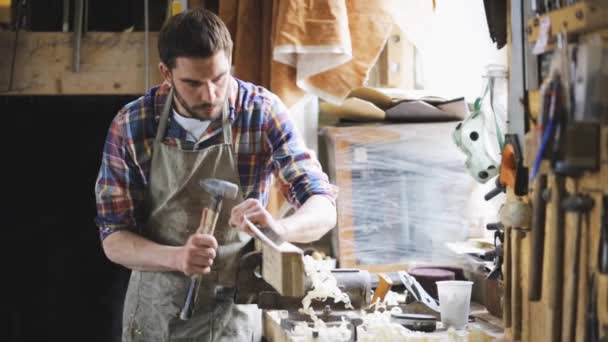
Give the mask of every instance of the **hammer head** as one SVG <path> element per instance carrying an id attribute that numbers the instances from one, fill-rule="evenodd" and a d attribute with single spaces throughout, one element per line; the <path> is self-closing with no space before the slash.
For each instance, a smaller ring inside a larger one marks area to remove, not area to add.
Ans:
<path id="1" fill-rule="evenodd" d="M 235 199 L 238 193 L 238 187 L 236 184 L 226 181 L 214 178 L 206 178 L 208 179 L 201 180 L 199 184 L 205 191 L 216 197 L 231 199 Z"/>

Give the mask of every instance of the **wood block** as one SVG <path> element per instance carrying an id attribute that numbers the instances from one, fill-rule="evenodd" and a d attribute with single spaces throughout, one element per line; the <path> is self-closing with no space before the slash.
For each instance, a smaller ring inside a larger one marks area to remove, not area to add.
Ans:
<path id="1" fill-rule="evenodd" d="M 284 296 L 301 297 L 305 296 L 305 273 L 303 261 L 303 251 L 299 248 L 287 242 L 283 242 L 278 248 L 265 244 L 262 245 L 262 275 L 265 281 L 269 283 L 278 293 Z"/>

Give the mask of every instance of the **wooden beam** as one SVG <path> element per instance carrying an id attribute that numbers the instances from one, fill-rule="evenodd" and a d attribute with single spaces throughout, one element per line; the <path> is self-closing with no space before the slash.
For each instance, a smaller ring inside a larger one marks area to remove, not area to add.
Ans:
<path id="1" fill-rule="evenodd" d="M 73 34 L 60 32 L 20 32 L 18 41 L 13 75 L 12 90 L 3 94 L 16 95 L 82 95 L 105 94 L 109 95 L 140 94 L 145 93 L 144 32 L 89 32 L 84 35 L 81 47 L 80 72 L 72 72 Z M 0 31 L 0 75 L 11 75 L 11 65 L 4 56 L 12 56 L 13 52 L 10 42 L 15 33 Z M 150 58 L 149 71 L 151 85 L 160 83 L 161 79 L 157 65 L 159 60 L 156 45 L 158 33 L 152 31 L 149 35 Z"/>

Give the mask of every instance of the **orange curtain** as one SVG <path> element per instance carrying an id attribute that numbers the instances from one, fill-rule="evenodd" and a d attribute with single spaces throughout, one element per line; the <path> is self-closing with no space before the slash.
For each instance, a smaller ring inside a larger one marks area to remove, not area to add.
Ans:
<path id="1" fill-rule="evenodd" d="M 368 73 L 379 56 L 392 28 L 392 20 L 389 13 L 389 7 L 385 0 L 221 0 L 219 4 L 219 13 L 230 29 L 235 45 L 233 56 L 234 74 L 239 78 L 265 86 L 278 95 L 288 107 L 294 104 L 303 96 L 305 91 L 310 92 L 325 100 L 338 102 L 345 98 L 351 90 L 363 86 Z"/>

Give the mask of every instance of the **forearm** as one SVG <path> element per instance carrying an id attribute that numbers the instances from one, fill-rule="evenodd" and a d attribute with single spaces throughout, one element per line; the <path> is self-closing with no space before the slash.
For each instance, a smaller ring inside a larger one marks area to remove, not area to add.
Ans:
<path id="1" fill-rule="evenodd" d="M 315 241 L 319 239 L 336 225 L 336 207 L 326 196 L 320 195 L 313 195 L 291 216 L 278 220 L 278 223 L 283 227 L 284 231 L 281 236 L 286 240 L 291 242 L 304 243 Z"/>
<path id="2" fill-rule="evenodd" d="M 176 254 L 179 247 L 161 245 L 129 231 L 119 231 L 111 234 L 103 240 L 103 248 L 106 255 L 110 260 L 133 270 L 144 271 L 174 271 L 178 270 L 176 263 Z"/>

